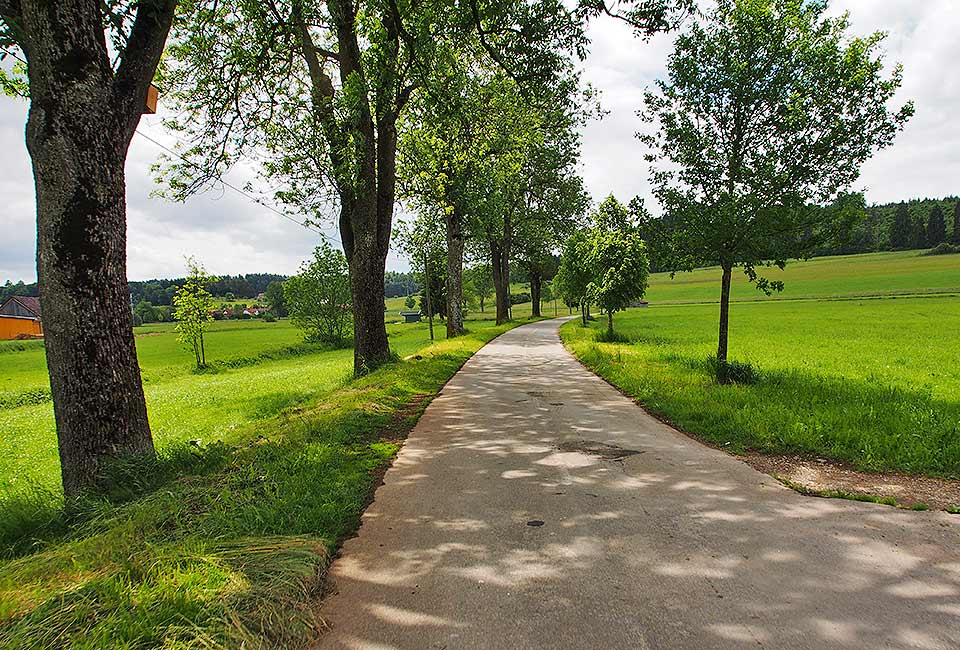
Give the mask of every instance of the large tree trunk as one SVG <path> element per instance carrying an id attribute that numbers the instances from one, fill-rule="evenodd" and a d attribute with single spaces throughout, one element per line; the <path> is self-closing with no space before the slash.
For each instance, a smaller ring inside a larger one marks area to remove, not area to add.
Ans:
<path id="1" fill-rule="evenodd" d="M 539 271 L 532 271 L 530 275 L 531 283 L 532 317 L 541 317 L 541 300 L 542 276 Z"/>
<path id="2" fill-rule="evenodd" d="M 154 455 L 135 347 L 126 275 L 125 156 L 144 106 L 147 92 L 171 24 L 175 1 L 140 3 L 120 65 L 114 74 L 105 45 L 100 4 L 81 0 L 65 0 L 55 3 L 28 0 L 1 6 L 22 13 L 4 14 L 4 20 L 20 24 L 28 62 L 31 103 L 25 138 L 32 159 L 37 205 L 37 265 L 45 334 L 44 340 L 57 430 L 64 494 L 70 499 L 95 484 L 106 458 L 129 455 Z"/>
<path id="3" fill-rule="evenodd" d="M 452 210 L 446 217 L 447 268 L 446 289 L 447 304 L 446 309 L 447 319 L 446 323 L 447 339 L 462 335 L 464 331 L 463 302 L 463 257 L 464 243 L 462 229 L 462 218 L 457 210 Z"/>
<path id="4" fill-rule="evenodd" d="M 732 264 L 725 262 L 722 265 L 722 276 L 720 309 L 719 338 L 717 356 L 718 363 L 722 366 L 727 361 L 728 349 L 729 302 L 732 273 Z"/>
<path id="5" fill-rule="evenodd" d="M 385 299 L 384 280 L 387 248 L 381 245 L 378 237 L 370 235 L 369 230 L 376 232 L 376 225 L 370 225 L 371 221 L 376 223 L 376 211 L 371 207 L 366 208 L 371 214 L 363 215 L 364 209 L 358 206 L 352 211 L 347 229 L 342 228 L 343 242 L 348 261 L 353 307 L 354 339 L 354 373 L 359 376 L 368 373 L 392 359 L 387 336 L 383 308 Z"/>

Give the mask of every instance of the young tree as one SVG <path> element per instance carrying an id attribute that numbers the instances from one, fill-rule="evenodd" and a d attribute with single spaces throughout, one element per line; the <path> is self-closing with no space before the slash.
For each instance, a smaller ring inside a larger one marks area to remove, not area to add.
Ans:
<path id="1" fill-rule="evenodd" d="M 592 301 L 606 312 L 608 320 L 608 337 L 612 339 L 614 334 L 614 313 L 627 308 L 632 301 L 642 298 L 647 288 L 649 272 L 649 264 L 644 243 L 638 233 L 632 229 L 624 229 L 610 230 L 599 228 L 591 232 L 586 244 L 586 256 L 585 265 L 589 270 L 592 278 L 588 286 L 587 291 Z"/>
<path id="2" fill-rule="evenodd" d="M 173 300 L 174 317 L 177 321 L 178 340 L 195 353 L 196 368 L 202 368 L 206 366 L 203 334 L 207 324 L 213 320 L 212 312 L 216 306 L 214 299 L 207 287 L 219 279 L 207 274 L 202 266 L 192 256 L 187 259 L 188 274 L 183 284 L 177 290 Z"/>
<path id="3" fill-rule="evenodd" d="M 64 493 L 71 498 L 96 482 L 101 462 L 107 457 L 154 453 L 134 343 L 126 274 L 125 161 L 128 147 L 145 106 L 148 91 L 173 18 L 176 0 L 144 0 L 135 4 L 89 0 L 0 0 L 0 53 L 25 56 L 27 80 L 6 77 L 6 88 L 29 94 L 31 104 L 26 131 L 27 146 L 33 162 L 37 208 L 38 274 L 44 313 L 45 347 L 55 414 Z"/>
<path id="4" fill-rule="evenodd" d="M 782 290 L 782 283 L 763 278 L 757 269 L 766 264 L 785 265 L 788 258 L 806 255 L 817 244 L 817 236 L 831 229 L 821 218 L 824 212 L 808 206 L 827 203 L 858 178 L 861 165 L 875 149 L 889 145 L 914 110 L 911 103 L 892 113 L 886 106 L 902 83 L 900 66 L 884 78 L 881 32 L 861 39 L 848 37 L 849 17 L 826 17 L 827 1 L 718 0 L 716 6 L 678 38 L 668 64 L 668 78 L 646 93 L 643 117 L 660 128 L 639 137 L 651 150 L 653 189 L 666 213 L 683 225 L 668 238 L 679 269 L 719 262 L 721 268 L 720 317 L 717 357 L 721 367 L 726 363 L 730 288 L 733 267 L 740 266 L 760 291 Z"/>
<path id="5" fill-rule="evenodd" d="M 589 286 L 593 279 L 590 267 L 588 263 L 589 241 L 587 234 L 583 232 L 577 232 L 569 237 L 565 243 L 559 266 L 558 272 L 554 280 L 555 289 L 569 307 L 580 306 L 582 323 L 585 328 L 588 324 L 589 308 Z"/>
<path id="6" fill-rule="evenodd" d="M 934 205 L 929 214 L 926 229 L 926 246 L 933 247 L 945 241 L 946 241 L 946 226 L 945 217 L 942 209 L 939 203 Z"/>
<path id="7" fill-rule="evenodd" d="M 416 305 L 416 299 L 412 296 L 407 296 L 404 302 L 405 307 L 409 310 L 414 308 Z"/>
<path id="8" fill-rule="evenodd" d="M 325 241 L 315 249 L 313 259 L 303 264 L 300 273 L 284 282 L 284 294 L 292 322 L 304 331 L 306 339 L 335 344 L 343 342 L 348 333 L 351 314 L 351 286 L 347 262 L 343 253 L 333 248 Z M 383 314 L 381 305 L 381 319 Z"/>
<path id="9" fill-rule="evenodd" d="M 465 273 L 466 283 L 470 285 L 479 305 L 481 313 L 485 313 L 485 303 L 493 291 L 493 285 L 492 270 L 488 264 L 482 263 L 467 269 Z"/>

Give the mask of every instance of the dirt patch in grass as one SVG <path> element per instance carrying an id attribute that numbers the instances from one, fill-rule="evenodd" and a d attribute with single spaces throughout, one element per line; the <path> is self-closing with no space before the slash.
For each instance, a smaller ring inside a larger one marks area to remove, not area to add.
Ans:
<path id="1" fill-rule="evenodd" d="M 838 494 L 860 495 L 895 500 L 898 506 L 908 508 L 925 505 L 929 508 L 954 511 L 960 506 L 960 481 L 895 473 L 869 473 L 856 470 L 843 463 L 826 459 L 795 456 L 749 453 L 739 457 L 757 470 L 781 479 L 790 484 L 804 488 L 811 493 L 823 493 L 827 496 Z"/>

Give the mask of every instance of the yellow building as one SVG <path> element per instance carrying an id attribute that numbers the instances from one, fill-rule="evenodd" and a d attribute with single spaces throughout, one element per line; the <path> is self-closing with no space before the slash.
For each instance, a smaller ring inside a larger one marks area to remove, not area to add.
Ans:
<path id="1" fill-rule="evenodd" d="M 6 340 L 20 338 L 37 337 L 43 335 L 40 302 L 38 298 L 34 297 L 13 296 L 5 301 L 0 306 L 0 340 Z"/>

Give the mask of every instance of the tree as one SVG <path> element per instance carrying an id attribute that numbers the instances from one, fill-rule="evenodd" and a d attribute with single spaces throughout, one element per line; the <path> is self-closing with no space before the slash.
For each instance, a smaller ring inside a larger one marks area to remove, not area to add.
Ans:
<path id="1" fill-rule="evenodd" d="M 64 494 L 72 498 L 96 482 L 103 459 L 117 456 L 154 454 L 133 336 L 126 277 L 125 164 L 127 148 L 137 126 L 173 17 L 176 0 L 146 0 L 133 4 L 90 0 L 0 0 L 0 53 L 26 57 L 26 80 L 5 74 L 4 89 L 29 94 L 31 106 L 25 133 L 33 165 L 37 206 L 38 276 L 44 313 L 44 342 L 54 406 Z"/>
<path id="2" fill-rule="evenodd" d="M 582 323 L 585 328 L 588 324 L 589 286 L 593 279 L 590 266 L 588 262 L 589 242 L 587 234 L 583 232 L 577 232 L 569 237 L 565 243 L 557 275 L 554 280 L 555 289 L 563 299 L 568 306 L 580 306 Z"/>
<path id="3" fill-rule="evenodd" d="M 308 340 L 337 344 L 342 342 L 348 333 L 351 314 L 351 286 L 348 265 L 343 253 L 333 248 L 325 241 L 315 249 L 313 259 L 303 264 L 300 273 L 284 282 L 284 293 L 288 309 L 293 323 L 304 331 Z M 383 315 L 381 304 L 381 320 Z"/>
<path id="4" fill-rule="evenodd" d="M 167 75 L 179 103 L 178 130 L 192 145 L 180 153 L 189 161 L 169 164 L 165 175 L 172 195 L 180 199 L 215 180 L 241 156 L 259 161 L 262 173 L 279 189 L 273 196 L 291 209 L 319 222 L 334 206 L 350 274 L 353 305 L 355 373 L 364 372 L 391 359 L 383 316 L 385 264 L 392 231 L 397 180 L 398 133 L 405 109 L 416 92 L 443 93 L 443 77 L 436 73 L 446 62 L 444 54 L 460 42 L 481 48 L 516 80 L 548 84 L 556 69 L 567 66 L 570 52 L 584 53 L 585 36 L 577 15 L 554 0 L 471 0 L 467 3 L 432 0 L 410 4 L 375 0 L 227 0 L 215 4 L 205 0 L 185 0 Z"/>
<path id="5" fill-rule="evenodd" d="M 896 211 L 889 235 L 889 242 L 891 249 L 897 250 L 910 248 L 912 241 L 912 222 L 908 207 L 905 202 L 901 202 Z"/>
<path id="6" fill-rule="evenodd" d="M 729 300 L 732 269 L 739 265 L 760 291 L 783 290 L 782 282 L 766 280 L 757 270 L 767 264 L 784 267 L 788 258 L 806 256 L 833 228 L 813 206 L 826 204 L 858 178 L 861 165 L 875 149 L 887 146 L 914 111 L 911 103 L 892 113 L 886 106 L 903 81 L 900 66 L 883 78 L 882 33 L 851 39 L 848 16 L 826 17 L 826 0 L 718 0 L 716 6 L 678 38 L 668 64 L 668 77 L 645 94 L 644 119 L 659 128 L 639 137 L 649 147 L 653 189 L 666 214 L 681 224 L 659 240 L 674 251 L 669 257 L 675 270 L 716 262 L 722 268 L 717 359 L 721 368 L 727 361 Z"/>
<path id="7" fill-rule="evenodd" d="M 284 283 L 280 281 L 273 281 L 269 283 L 264 292 L 264 297 L 273 314 L 278 318 L 287 316 L 288 314 L 284 292 Z"/>
<path id="8" fill-rule="evenodd" d="M 158 320 L 156 311 L 152 304 L 144 300 L 140 300 L 135 306 L 133 310 L 134 315 L 139 319 L 141 324 L 156 322 Z"/>
<path id="9" fill-rule="evenodd" d="M 173 300 L 174 314 L 177 324 L 178 340 L 194 352 L 197 369 L 206 366 L 203 334 L 207 324 L 213 320 L 212 311 L 215 307 L 214 298 L 207 288 L 212 283 L 217 281 L 216 277 L 209 276 L 201 265 L 192 256 L 187 259 L 188 274 L 183 285 L 178 288 Z"/>
<path id="10" fill-rule="evenodd" d="M 407 296 L 404 302 L 405 307 L 409 310 L 413 309 L 416 305 L 416 299 L 412 296 Z"/>
<path id="11" fill-rule="evenodd" d="M 473 296 L 479 305 L 481 313 L 485 313 L 485 302 L 490 296 L 493 291 L 493 287 L 492 270 L 488 264 L 483 263 L 470 267 L 465 272 L 465 286 L 469 286 Z"/>
<path id="12" fill-rule="evenodd" d="M 929 213 L 926 229 L 926 246 L 933 247 L 945 241 L 946 241 L 946 225 L 944 213 L 940 205 L 936 203 Z"/>
<path id="13" fill-rule="evenodd" d="M 960 199 L 954 204 L 953 224 L 952 239 L 954 244 L 960 245 Z"/>
<path id="14" fill-rule="evenodd" d="M 599 228 L 593 231 L 586 243 L 586 258 L 585 263 L 592 277 L 587 289 L 590 299 L 606 312 L 608 319 L 608 336 L 611 340 L 614 335 L 614 313 L 627 308 L 632 301 L 642 298 L 646 290 L 649 273 L 649 264 L 644 243 L 635 230 L 623 228 L 615 230 Z"/>

